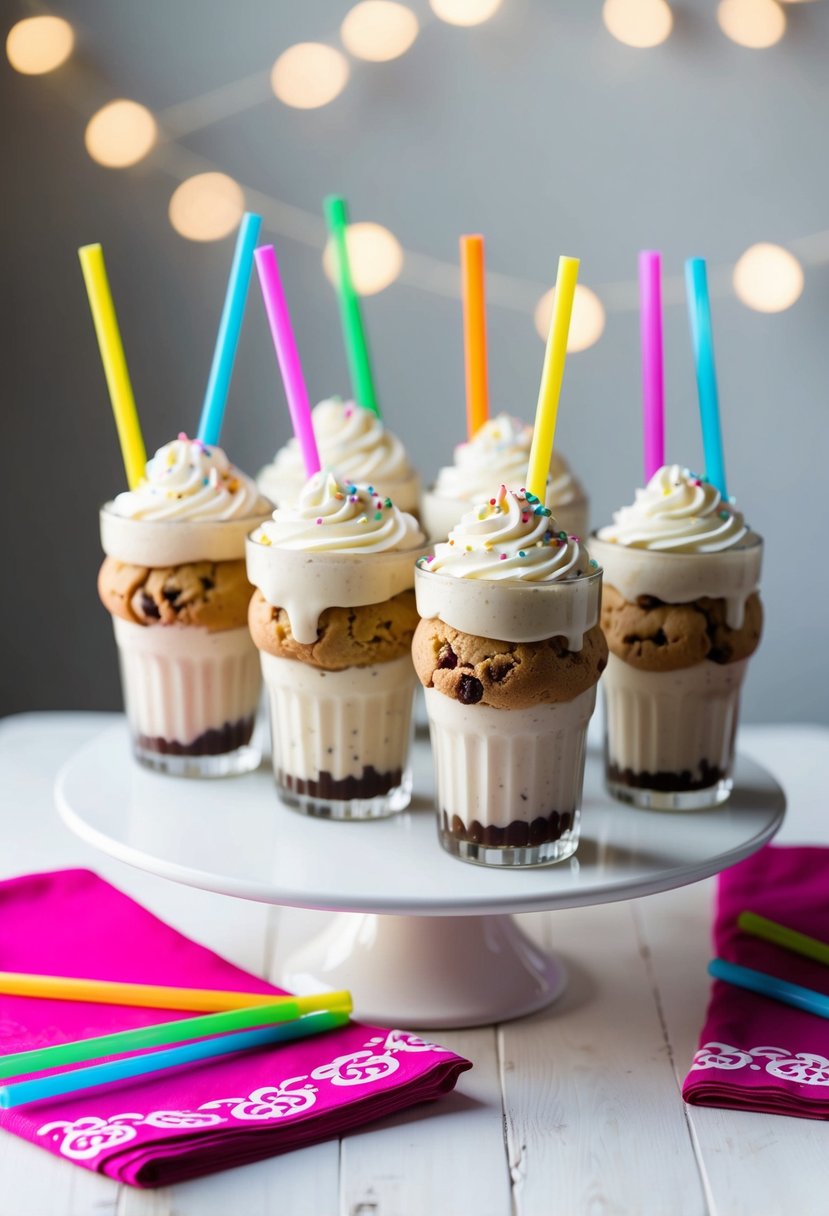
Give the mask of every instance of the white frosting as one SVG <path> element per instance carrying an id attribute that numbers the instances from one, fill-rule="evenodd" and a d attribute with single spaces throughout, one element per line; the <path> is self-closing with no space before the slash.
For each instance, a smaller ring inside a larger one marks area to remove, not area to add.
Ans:
<path id="1" fill-rule="evenodd" d="M 335 469 L 340 476 L 358 484 L 373 485 L 384 494 L 390 494 L 403 511 L 416 509 L 419 495 L 419 479 L 409 463 L 402 442 L 387 429 L 377 415 L 350 402 L 332 398 L 316 404 L 312 412 L 313 426 L 322 465 Z M 262 492 L 279 504 L 295 502 L 307 479 L 300 449 L 295 437 L 277 452 L 273 462 L 260 471 L 257 480 Z"/>
<path id="2" fill-rule="evenodd" d="M 676 553 L 711 554 L 731 549 L 741 544 L 748 533 L 743 517 L 733 504 L 725 502 L 715 487 L 677 465 L 661 467 L 652 477 L 645 488 L 637 490 L 634 503 L 615 512 L 613 525 L 600 529 L 598 535 L 600 539 L 629 547 Z"/>
<path id="3" fill-rule="evenodd" d="M 231 464 L 223 450 L 216 446 L 207 447 L 198 439 L 190 439 L 181 432 L 178 438 L 161 447 L 147 463 L 144 477 L 135 489 L 118 495 L 109 507 L 112 513 L 129 519 L 178 521 L 248 519 L 261 513 L 262 498 L 254 481 Z"/>

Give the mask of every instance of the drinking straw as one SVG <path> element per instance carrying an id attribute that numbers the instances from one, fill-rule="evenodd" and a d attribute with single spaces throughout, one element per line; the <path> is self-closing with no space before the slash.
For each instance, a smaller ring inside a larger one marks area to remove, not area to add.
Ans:
<path id="1" fill-rule="evenodd" d="M 0 1088 L 0 1108 L 6 1109 L 36 1101 L 153 1073 L 177 1066 L 213 1059 L 251 1049 L 304 1038 L 345 1025 L 350 1018 L 346 1011 L 323 1011 L 283 1024 L 229 1034 L 222 1037 L 203 1040 L 168 1049 L 24 1081 Z"/>
<path id="2" fill-rule="evenodd" d="M 146 452 L 105 265 L 101 244 L 92 244 L 80 248 L 78 252 L 114 416 L 129 488 L 134 489 L 143 478 L 146 464 Z"/>
<path id="3" fill-rule="evenodd" d="M 526 488 L 544 503 L 546 494 L 546 483 L 552 455 L 559 398 L 563 376 L 571 315 L 579 267 L 579 258 L 560 256 L 554 294 L 553 309 L 543 365 L 527 474 Z"/>
<path id="4" fill-rule="evenodd" d="M 303 1015 L 320 1010 L 350 1012 L 350 1001 L 341 1006 L 332 1004 L 327 997 L 298 998 L 293 1001 L 228 1011 L 138 1028 L 0 1056 L 0 1079 L 56 1067 L 183 1041 L 280 1022 L 294 1021 Z"/>
<path id="5" fill-rule="evenodd" d="M 643 394 L 643 425 L 644 475 L 646 484 L 658 469 L 664 465 L 664 372 L 661 279 L 661 253 L 643 250 L 639 255 L 640 329 Z"/>
<path id="6" fill-rule="evenodd" d="M 25 973 L 0 972 L 0 994 L 129 1006 L 188 1011 L 214 1012 L 251 1007 L 296 1002 L 297 997 L 258 993 L 173 987 Z M 316 1008 L 342 1007 L 350 1002 L 350 994 L 345 990 L 301 998 L 305 1001 L 318 1001 Z"/>
<path id="7" fill-rule="evenodd" d="M 339 196 L 329 196 L 324 201 L 324 213 L 334 255 L 335 269 L 335 282 L 340 310 L 342 328 L 354 399 L 358 404 L 379 416 L 380 412 L 374 387 L 367 341 L 361 314 L 359 299 L 354 287 L 350 266 L 346 239 L 347 225 L 347 213 L 345 200 Z"/>
<path id="8" fill-rule="evenodd" d="M 470 441 L 489 417 L 485 295 L 485 260 L 483 235 L 463 235 L 460 239 L 460 252 L 463 316 L 467 423 L 467 436 Z"/>
<path id="9" fill-rule="evenodd" d="M 765 973 L 720 959 L 714 959 L 709 963 L 708 971 L 711 976 L 736 986 L 759 994 L 821 1017 L 829 1019 L 829 997 L 805 987 L 769 975 Z"/>
<path id="10" fill-rule="evenodd" d="M 685 264 L 686 289 L 696 374 L 706 473 L 707 480 L 718 489 L 722 497 L 728 499 L 714 354 L 710 301 L 705 260 L 697 257 L 688 259 Z"/>
<path id="11" fill-rule="evenodd" d="M 308 479 L 320 469 L 320 460 L 314 433 L 308 395 L 274 247 L 269 245 L 257 249 L 254 254 L 266 312 L 283 382 L 294 431 L 300 448 Z"/>
<path id="12" fill-rule="evenodd" d="M 745 911 L 739 915 L 737 923 L 740 929 L 756 937 L 780 946 L 785 949 L 812 959 L 829 966 L 829 944 L 799 932 L 751 912 Z"/>
<path id="13" fill-rule="evenodd" d="M 228 392 L 244 313 L 249 283 L 253 266 L 253 253 L 257 242 L 262 221 L 261 216 L 246 211 L 243 217 L 239 229 L 207 387 L 198 428 L 198 437 L 205 445 L 215 445 L 219 442 Z"/>

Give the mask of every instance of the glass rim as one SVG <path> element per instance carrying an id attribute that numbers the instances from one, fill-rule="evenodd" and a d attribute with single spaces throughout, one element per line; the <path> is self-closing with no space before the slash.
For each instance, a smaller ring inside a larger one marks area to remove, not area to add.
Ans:
<path id="1" fill-rule="evenodd" d="M 589 573 L 565 579 L 553 579 L 532 581 L 512 578 L 495 579 L 479 578 L 464 578 L 432 570 L 416 565 L 415 577 L 427 577 L 452 586 L 464 585 L 470 587 L 479 587 L 483 585 L 490 587 L 500 587 L 517 593 L 559 590 L 590 586 L 601 581 L 604 571 L 600 565 Z"/>
<path id="2" fill-rule="evenodd" d="M 611 547 L 615 553 L 626 552 L 639 555 L 646 555 L 669 559 L 685 559 L 690 557 L 716 560 L 731 557 L 735 555 L 752 552 L 764 544 L 763 538 L 759 533 L 749 530 L 739 544 L 713 552 L 679 552 L 642 546 L 626 545 L 619 542 L 603 539 L 598 534 L 599 529 L 592 529 L 586 539 L 588 547 L 592 541 Z"/>
<path id="3" fill-rule="evenodd" d="M 261 512 L 224 518 L 202 517 L 181 517 L 176 519 L 164 518 L 138 518 L 121 515 L 111 510 L 112 500 L 108 500 L 99 507 L 99 515 L 106 516 L 127 526 L 150 525 L 154 527 L 162 527 L 177 528 L 183 525 L 213 527 L 227 525 L 239 526 L 250 523 L 251 531 L 273 513 L 273 505 L 266 496 L 262 496 L 262 502 L 268 505 Z"/>

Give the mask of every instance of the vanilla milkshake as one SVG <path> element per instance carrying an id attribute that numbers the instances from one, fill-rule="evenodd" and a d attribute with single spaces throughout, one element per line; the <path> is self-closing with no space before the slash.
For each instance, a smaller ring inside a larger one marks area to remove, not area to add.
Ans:
<path id="1" fill-rule="evenodd" d="M 422 552 L 424 539 L 416 520 L 370 486 L 356 485 L 323 470 L 306 484 L 296 505 L 281 507 L 247 539 L 247 574 L 257 589 L 250 606 L 250 630 L 261 655 L 262 670 L 271 711 L 274 772 L 280 796 L 288 805 L 312 815 L 342 819 L 381 817 L 403 809 L 411 798 L 411 778 L 408 761 L 415 676 L 409 653 L 417 618 L 412 589 L 415 557 Z"/>
<path id="2" fill-rule="evenodd" d="M 420 622 L 412 645 L 416 670 L 424 687 L 437 773 L 437 803 L 440 841 L 453 856 L 486 865 L 519 866 L 544 864 L 568 857 L 577 849 L 587 725 L 595 704 L 595 688 L 608 654 L 599 625 L 601 572 L 581 542 L 559 529 L 548 508 L 533 495 L 500 487 L 497 495 L 465 514 L 444 543 L 418 562 L 415 584 Z"/>
<path id="3" fill-rule="evenodd" d="M 120 494 L 100 512 L 101 540 L 106 557 L 98 577 L 99 595 L 113 618 L 126 709 L 136 758 L 148 767 L 178 776 L 219 776 L 248 770 L 258 764 L 259 755 L 251 743 L 260 684 L 257 653 L 247 630 L 247 609 L 252 589 L 245 574 L 244 547 L 246 534 L 269 513 L 271 504 L 260 495 L 253 481 L 232 465 L 219 447 L 208 447 L 183 435 L 161 448 L 147 464 L 145 477 L 134 490 Z"/>
<path id="4" fill-rule="evenodd" d="M 501 413 L 480 426 L 472 439 L 455 447 L 453 464 L 440 469 L 433 488 L 424 493 L 421 516 L 427 535 L 434 539 L 444 539 L 467 511 L 490 496 L 493 485 L 523 486 L 532 441 L 533 427 L 506 413 Z M 560 530 L 579 537 L 586 537 L 588 504 L 584 491 L 564 458 L 554 450 L 546 485 L 545 505 L 552 510 Z"/>
<path id="5" fill-rule="evenodd" d="M 709 483 L 677 465 L 659 468 L 644 489 L 637 490 L 634 504 L 615 513 L 613 525 L 600 529 L 590 546 L 605 570 L 602 624 L 611 653 L 603 683 L 606 712 L 606 774 L 609 791 L 625 802 L 658 809 L 691 809 L 719 804 L 729 795 L 741 691 L 748 660 L 760 641 L 763 613 L 758 594 L 762 552 L 762 540 L 748 528 L 741 513 Z"/>

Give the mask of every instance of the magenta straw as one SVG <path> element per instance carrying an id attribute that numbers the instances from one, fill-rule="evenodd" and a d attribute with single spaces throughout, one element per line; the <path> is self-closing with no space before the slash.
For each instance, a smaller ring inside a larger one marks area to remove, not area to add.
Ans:
<path id="1" fill-rule="evenodd" d="M 640 316 L 643 399 L 644 476 L 646 484 L 665 461 L 664 422 L 664 381 L 661 276 L 661 253 L 643 250 L 639 255 Z"/>
<path id="2" fill-rule="evenodd" d="M 309 478 L 319 471 L 321 466 L 313 427 L 309 400 L 274 248 L 270 245 L 257 248 L 254 255 L 266 311 L 283 382 L 294 431 L 299 445 L 306 473 Z"/>

